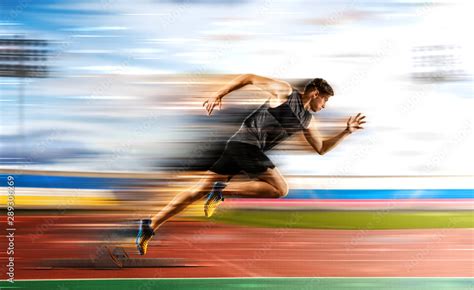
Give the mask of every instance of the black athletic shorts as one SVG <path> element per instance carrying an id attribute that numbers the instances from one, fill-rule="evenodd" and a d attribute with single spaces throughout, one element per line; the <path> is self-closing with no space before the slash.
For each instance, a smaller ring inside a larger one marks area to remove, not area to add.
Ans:
<path id="1" fill-rule="evenodd" d="M 269 168 L 276 168 L 272 161 L 268 158 L 260 148 L 254 145 L 242 142 L 229 141 L 219 159 L 211 166 L 210 171 L 223 175 L 235 175 L 243 171 L 250 177 L 255 177 L 264 172 Z"/>

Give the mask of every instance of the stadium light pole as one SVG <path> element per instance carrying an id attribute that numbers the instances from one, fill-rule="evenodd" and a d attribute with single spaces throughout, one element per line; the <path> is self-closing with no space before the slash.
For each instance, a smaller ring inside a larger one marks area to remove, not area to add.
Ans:
<path id="1" fill-rule="evenodd" d="M 17 36 L 13 38 L 4 38 L 0 39 L 0 77 L 8 77 L 17 78 L 19 81 L 18 88 L 19 92 L 18 103 L 18 130 L 21 140 L 23 146 L 24 144 L 24 110 L 25 78 L 43 78 L 48 76 L 48 69 L 44 63 L 47 59 L 49 53 L 47 40 L 37 39 L 28 39 L 21 36 Z"/>

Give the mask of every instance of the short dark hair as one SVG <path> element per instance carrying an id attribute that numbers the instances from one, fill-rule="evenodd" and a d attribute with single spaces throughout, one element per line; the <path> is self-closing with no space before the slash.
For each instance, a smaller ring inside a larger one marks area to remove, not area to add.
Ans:
<path id="1" fill-rule="evenodd" d="M 332 96 L 334 95 L 334 92 L 332 88 L 328 83 L 327 81 L 321 78 L 315 78 L 307 83 L 305 86 L 304 91 L 305 93 L 316 89 L 318 90 L 320 94 Z"/>

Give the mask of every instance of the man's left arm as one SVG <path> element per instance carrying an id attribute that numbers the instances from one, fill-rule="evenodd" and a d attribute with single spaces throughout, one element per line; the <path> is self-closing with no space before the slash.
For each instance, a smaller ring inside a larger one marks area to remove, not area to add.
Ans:
<path id="1" fill-rule="evenodd" d="M 365 116 L 360 113 L 353 117 L 349 118 L 346 124 L 346 128 L 341 132 L 334 136 L 326 139 L 323 139 L 317 127 L 315 119 L 313 118 L 308 129 L 304 129 L 303 133 L 307 141 L 318 154 L 322 155 L 326 153 L 332 149 L 344 139 L 348 135 L 359 129 L 363 129 L 362 124 L 366 123 Z"/>

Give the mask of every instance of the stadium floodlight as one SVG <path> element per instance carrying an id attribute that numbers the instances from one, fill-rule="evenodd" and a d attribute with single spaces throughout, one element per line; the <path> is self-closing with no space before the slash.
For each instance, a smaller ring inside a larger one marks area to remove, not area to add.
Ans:
<path id="1" fill-rule="evenodd" d="M 20 136 L 24 136 L 24 94 L 25 78 L 43 78 L 48 76 L 48 69 L 44 63 L 45 63 L 50 52 L 47 41 L 39 39 L 30 39 L 17 36 L 13 38 L 0 39 L 0 77 L 8 77 L 19 78 L 19 84 L 18 88 L 19 92 L 18 103 L 18 123 Z"/>

